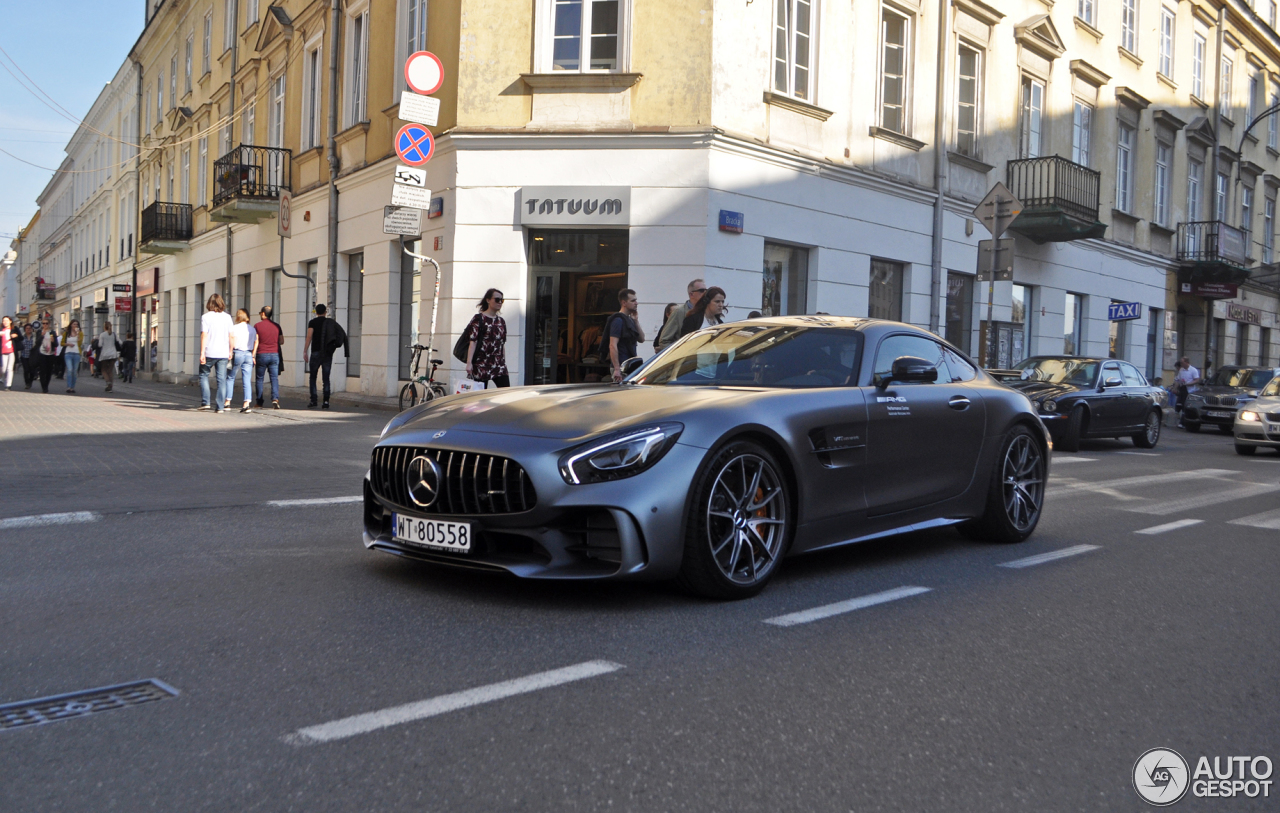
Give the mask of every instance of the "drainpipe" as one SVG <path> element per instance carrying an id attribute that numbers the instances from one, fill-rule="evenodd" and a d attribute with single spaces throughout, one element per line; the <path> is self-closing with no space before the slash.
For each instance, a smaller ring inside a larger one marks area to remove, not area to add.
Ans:
<path id="1" fill-rule="evenodd" d="M 336 301 L 339 204 L 336 180 L 339 169 L 339 159 L 336 148 L 339 62 L 338 57 L 341 17 L 339 0 L 331 0 L 331 38 L 329 76 L 330 80 L 329 95 L 329 117 L 328 150 L 329 180 L 328 240 L 329 256 L 327 274 L 327 303 L 331 317 L 336 318 Z"/>
<path id="2" fill-rule="evenodd" d="M 238 69 L 238 42 L 239 38 L 238 13 L 239 2 L 229 4 L 232 15 L 232 29 L 233 33 L 231 53 L 231 73 L 229 85 L 229 102 L 228 115 L 233 116 L 236 109 L 236 85 L 235 74 Z M 226 232 L 226 252 L 224 294 L 227 307 L 231 306 L 233 270 L 233 232 L 232 223 L 228 222 Z M 232 147 L 235 141 L 235 120 L 233 117 L 228 125 L 229 133 L 228 146 Z M 197 303 L 197 312 L 201 312 L 204 303 Z"/>
<path id="3" fill-rule="evenodd" d="M 140 235 L 140 205 L 141 200 L 140 183 L 141 139 L 141 123 L 143 112 L 143 71 L 141 62 L 131 56 L 137 74 L 135 114 L 137 125 L 134 138 L 137 143 L 134 165 L 135 204 L 132 212 L 135 223 L 134 243 L 132 247 L 133 275 L 131 294 L 134 306 L 131 320 L 136 341 L 140 348 L 148 348 L 148 352 L 144 355 L 139 350 L 139 358 L 145 358 L 149 364 L 149 342 L 144 342 L 138 335 L 137 292 L 137 242 Z M 159 293 L 157 284 L 154 296 Z M 150 372 L 154 372 L 148 367 L 143 367 Z"/>
<path id="4" fill-rule="evenodd" d="M 936 194 L 933 207 L 931 304 L 929 329 L 938 336 L 943 334 L 943 304 L 945 275 L 942 266 L 942 253 L 944 209 L 944 199 L 947 175 L 945 114 L 947 97 L 946 86 L 946 71 L 948 32 L 949 0 L 941 0 L 939 7 L 937 73 L 935 99 L 935 121 L 934 136 L 935 150 L 934 173 L 934 187 Z"/>
<path id="5" fill-rule="evenodd" d="M 1219 168 L 1220 132 L 1220 116 L 1222 95 L 1224 91 L 1222 84 L 1222 61 L 1225 45 L 1226 6 L 1219 9 L 1216 35 L 1217 61 L 1214 84 L 1214 103 L 1210 115 L 1214 137 L 1211 160 L 1215 220 L 1218 215 L 1216 211 Z M 1209 368 L 1213 321 L 1213 300 L 1203 297 L 1203 309 L 1205 321 L 1204 334 L 1204 362 L 1200 368 L 1203 372 Z M 1227 196 L 1221 222 L 1225 223 L 1231 203 L 1230 198 L 1231 190 L 1229 186 L 1225 191 Z M 1219 236 L 1218 247 L 1222 244 Z"/>

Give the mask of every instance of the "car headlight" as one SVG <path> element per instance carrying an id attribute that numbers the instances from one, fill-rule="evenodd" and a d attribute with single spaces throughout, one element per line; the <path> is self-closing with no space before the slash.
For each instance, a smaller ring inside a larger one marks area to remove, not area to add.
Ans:
<path id="1" fill-rule="evenodd" d="M 1058 410 L 1058 406 L 1057 402 L 1051 399 L 1045 399 L 1040 406 L 1041 410 L 1047 413 L 1053 413 Z"/>
<path id="2" fill-rule="evenodd" d="M 1239 420 L 1246 422 L 1260 422 L 1260 417 L 1258 413 L 1253 411 L 1246 410 L 1239 413 Z"/>
<path id="3" fill-rule="evenodd" d="M 628 430 L 604 437 L 565 453 L 559 461 L 560 472 L 565 481 L 571 485 L 610 481 L 635 476 L 656 464 L 675 443 L 684 428 L 683 424 L 670 422 L 642 428 Z"/>

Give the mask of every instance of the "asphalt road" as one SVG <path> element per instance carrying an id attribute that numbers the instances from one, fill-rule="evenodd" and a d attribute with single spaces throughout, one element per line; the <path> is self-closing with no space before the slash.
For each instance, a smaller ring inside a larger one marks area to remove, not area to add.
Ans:
<path id="1" fill-rule="evenodd" d="M 791 560 L 757 599 L 725 604 L 693 599 L 661 585 L 539 584 L 437 568 L 363 550 L 355 503 L 272 505 L 272 501 L 353 497 L 386 413 L 286 411 L 253 415 L 192 413 L 191 389 L 138 385 L 111 398 L 0 392 L 0 620 L 0 704 L 154 678 L 179 692 L 164 700 L 0 730 L 0 811 L 327 811 L 779 811 L 1117 811 L 1149 809 L 1132 788 L 1133 763 L 1148 749 L 1168 746 L 1188 758 L 1263 754 L 1280 763 L 1280 454 L 1237 457 L 1228 438 L 1169 430 L 1153 453 L 1140 453 L 1128 441 L 1087 443 L 1078 455 L 1057 454 L 1046 514 L 1033 538 L 1013 547 L 972 542 L 944 529 Z M 1268 799 L 1185 797 L 1174 810 L 1275 810 L 1275 784 Z M 87 511 L 42 527 L 6 518 Z M 792 614 L 871 596 L 810 621 Z M 1011 561 L 1064 551 L 1075 554 L 1010 568 Z"/>

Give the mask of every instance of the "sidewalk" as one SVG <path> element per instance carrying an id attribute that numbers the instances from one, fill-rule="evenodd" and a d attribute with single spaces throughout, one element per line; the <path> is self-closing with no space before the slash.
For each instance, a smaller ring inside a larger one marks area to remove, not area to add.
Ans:
<path id="1" fill-rule="evenodd" d="M 346 392 L 333 392 L 330 398 L 330 405 L 398 412 L 398 397 L 384 397 Z M 194 390 L 197 403 L 199 398 L 199 376 L 167 372 L 138 372 L 134 378 L 138 381 L 146 381 L 180 387 L 189 387 Z M 296 409 L 305 409 L 309 400 L 309 388 L 279 386 L 281 407 Z M 240 402 L 234 402 L 232 406 L 238 410 Z M 211 379 L 211 390 L 217 385 Z M 272 409 L 268 401 L 264 408 Z M 239 388 L 237 384 L 236 393 L 239 398 Z"/>

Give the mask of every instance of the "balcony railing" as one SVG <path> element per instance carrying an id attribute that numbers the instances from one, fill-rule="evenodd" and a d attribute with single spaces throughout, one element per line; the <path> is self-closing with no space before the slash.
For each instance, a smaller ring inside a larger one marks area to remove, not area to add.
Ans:
<path id="1" fill-rule="evenodd" d="M 158 201 L 146 207 L 141 213 L 140 242 L 145 245 L 160 241 L 186 242 L 192 238 L 192 205 Z"/>
<path id="2" fill-rule="evenodd" d="M 1220 221 L 1197 221 L 1180 223 L 1177 228 L 1177 257 L 1179 261 L 1193 263 L 1222 263 L 1242 267 L 1247 266 L 1250 262 L 1247 232 Z"/>
<path id="3" fill-rule="evenodd" d="M 214 162 L 215 189 L 213 200 L 213 208 L 240 199 L 274 200 L 279 198 L 280 191 L 291 189 L 291 153 L 288 149 L 245 145 L 241 145 Z"/>
<path id="4" fill-rule="evenodd" d="M 1058 156 L 1012 160 L 1007 165 L 1007 187 L 1023 203 L 1023 214 L 1063 213 L 1083 221 L 1093 222 L 1097 220 L 1099 203 L 1100 173 Z"/>

